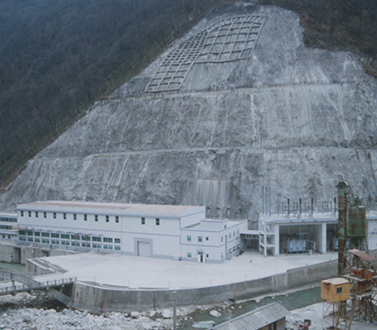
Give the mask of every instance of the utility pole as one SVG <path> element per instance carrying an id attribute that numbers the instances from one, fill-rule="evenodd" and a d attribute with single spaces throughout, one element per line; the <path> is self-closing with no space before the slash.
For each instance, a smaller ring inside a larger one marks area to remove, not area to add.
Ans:
<path id="1" fill-rule="evenodd" d="M 347 197 L 349 186 L 346 182 L 342 181 L 337 184 L 338 192 L 338 238 L 339 242 L 338 249 L 338 276 L 344 275 L 345 265 L 346 242 L 347 240 Z"/>
<path id="2" fill-rule="evenodd" d="M 177 302 L 176 295 L 176 291 L 173 291 L 173 330 L 174 330 L 178 329 L 176 328 L 177 324 L 176 307 Z"/>

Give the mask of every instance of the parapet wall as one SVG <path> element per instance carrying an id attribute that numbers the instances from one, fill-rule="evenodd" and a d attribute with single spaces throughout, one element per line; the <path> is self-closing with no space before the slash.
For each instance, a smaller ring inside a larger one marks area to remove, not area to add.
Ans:
<path id="1" fill-rule="evenodd" d="M 249 299 L 261 295 L 299 287 L 304 285 L 313 284 L 319 284 L 322 279 L 337 276 L 337 259 L 323 263 L 290 270 L 283 274 L 278 274 L 264 278 L 248 281 L 218 286 L 193 289 L 187 289 L 175 290 L 177 295 L 177 305 L 201 305 L 205 304 L 220 303 L 232 299 Z M 173 294 L 174 290 L 133 290 L 125 288 L 110 288 L 94 285 L 90 283 L 77 282 L 74 286 L 72 298 L 70 306 L 82 310 L 97 313 L 112 311 L 127 312 L 161 308 L 171 307 L 173 303 Z"/>

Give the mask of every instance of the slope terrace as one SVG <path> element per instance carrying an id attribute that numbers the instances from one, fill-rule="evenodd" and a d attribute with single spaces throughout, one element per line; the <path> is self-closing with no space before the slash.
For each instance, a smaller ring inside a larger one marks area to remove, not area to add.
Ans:
<path id="1" fill-rule="evenodd" d="M 154 203 L 208 205 L 208 217 L 248 217 L 252 219 L 261 208 L 262 185 L 271 187 L 273 205 L 286 198 L 314 198 L 318 200 L 332 199 L 336 191 L 334 187 L 341 176 L 351 184 L 356 194 L 374 199 L 377 187 L 375 177 L 377 132 L 376 128 L 377 86 L 375 79 L 366 75 L 356 57 L 347 52 L 333 52 L 305 47 L 302 38 L 302 29 L 297 14 L 276 7 L 237 3 L 225 5 L 213 12 L 140 74 L 118 90 L 106 100 L 95 104 L 86 115 L 56 141 L 28 163 L 26 169 L 0 197 L 0 209 L 11 210 L 16 203 L 52 199 L 139 203 Z"/>

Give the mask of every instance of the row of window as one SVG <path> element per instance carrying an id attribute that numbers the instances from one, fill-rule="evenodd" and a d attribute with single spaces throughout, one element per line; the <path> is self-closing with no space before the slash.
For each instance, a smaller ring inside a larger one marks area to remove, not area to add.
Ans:
<path id="1" fill-rule="evenodd" d="M 228 254 L 232 254 L 232 252 L 235 253 L 236 251 L 240 251 L 240 245 L 238 245 L 231 248 L 228 250 Z M 187 252 L 187 258 L 191 259 L 192 258 L 192 254 L 191 252 Z M 203 255 L 203 252 L 199 251 L 201 252 L 197 252 L 198 255 Z M 221 256 L 222 260 L 224 256 L 222 252 Z M 206 254 L 206 258 L 209 258 L 209 254 Z"/>
<path id="2" fill-rule="evenodd" d="M 158 226 L 160 225 L 160 218 L 155 218 L 155 225 Z M 141 220 L 141 225 L 145 225 L 146 224 L 146 220 L 145 217 L 142 217 Z"/>
<path id="3" fill-rule="evenodd" d="M 22 236 L 35 237 L 39 237 L 59 239 L 59 238 L 64 239 L 70 239 L 76 241 L 80 240 L 81 237 L 81 241 L 85 241 L 102 242 L 102 238 L 104 243 L 114 243 L 118 244 L 122 243 L 120 238 L 103 237 L 85 235 L 71 234 L 47 233 L 49 232 L 28 231 L 20 230 L 19 234 L 20 236 L 20 241 Z"/>
<path id="4" fill-rule="evenodd" d="M 198 242 L 203 242 L 203 236 L 198 236 L 197 238 Z M 191 235 L 187 235 L 187 241 L 190 242 L 192 241 L 192 239 Z M 206 241 L 209 241 L 209 237 L 206 237 Z"/>
<path id="5" fill-rule="evenodd" d="M 187 258 L 190 258 L 188 259 L 192 258 L 192 253 L 191 252 L 187 252 Z M 198 255 L 203 255 L 203 252 L 198 252 Z M 209 254 L 206 254 L 206 258 L 209 258 Z"/>
<path id="6" fill-rule="evenodd" d="M 72 219 L 73 220 L 77 220 L 80 215 L 84 221 L 88 221 L 88 214 L 79 214 L 79 215 L 75 213 L 62 213 L 52 212 L 53 216 L 53 219 L 57 219 L 61 213 L 63 221 L 68 219 L 68 217 Z M 35 217 L 39 219 L 39 214 L 42 213 L 43 214 L 43 218 L 47 218 L 47 212 L 41 212 L 35 211 Z M 110 221 L 110 217 L 109 215 L 105 215 L 105 220 L 108 224 Z M 97 215 L 93 215 L 94 221 L 98 223 L 99 216 Z M 115 222 L 115 223 L 119 223 L 119 216 L 114 216 Z M 32 217 L 32 211 L 28 211 L 28 217 Z M 24 212 L 22 209 L 20 212 L 21 217 L 24 217 Z"/>
<path id="7" fill-rule="evenodd" d="M 203 236 L 198 236 L 197 238 L 198 242 L 203 242 Z M 192 239 L 191 235 L 187 235 L 187 241 L 190 242 L 192 241 Z M 234 238 L 236 234 L 236 233 L 234 230 L 233 232 L 233 236 Z M 231 238 L 232 237 L 232 233 L 229 233 L 229 238 Z M 209 241 L 209 237 L 205 237 L 206 241 Z M 237 238 L 238 238 L 239 232 L 239 230 L 237 230 Z M 223 236 L 221 236 L 221 242 L 223 242 Z"/>
<path id="8" fill-rule="evenodd" d="M 96 249 L 113 250 L 120 251 L 122 246 L 118 245 L 106 244 L 85 242 L 85 241 L 81 242 L 77 241 L 61 240 L 53 239 L 42 238 L 42 239 L 35 237 L 30 237 L 20 236 L 19 239 L 21 241 L 36 243 L 50 244 L 53 245 L 70 246 L 77 247 L 92 248 Z"/>
<path id="9" fill-rule="evenodd" d="M 4 217 L 0 217 L 0 222 L 17 222 L 17 219 L 15 218 Z"/>

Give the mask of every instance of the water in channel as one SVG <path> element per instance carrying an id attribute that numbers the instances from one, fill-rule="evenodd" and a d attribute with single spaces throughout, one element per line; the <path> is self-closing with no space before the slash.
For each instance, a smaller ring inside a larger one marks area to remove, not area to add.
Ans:
<path id="1" fill-rule="evenodd" d="M 284 306 L 287 310 L 292 310 L 305 307 L 322 301 L 321 296 L 320 287 L 314 287 L 312 288 L 293 292 L 266 297 L 259 300 L 250 300 L 240 303 L 236 302 L 220 308 L 211 308 L 207 310 L 198 310 L 188 316 L 189 320 L 180 322 L 179 330 L 194 330 L 193 324 L 206 321 L 213 321 L 217 324 L 224 322 L 235 317 L 253 310 L 257 308 L 273 302 L 277 302 Z M 209 314 L 209 312 L 214 309 L 221 313 L 221 317 L 214 317 Z"/>

